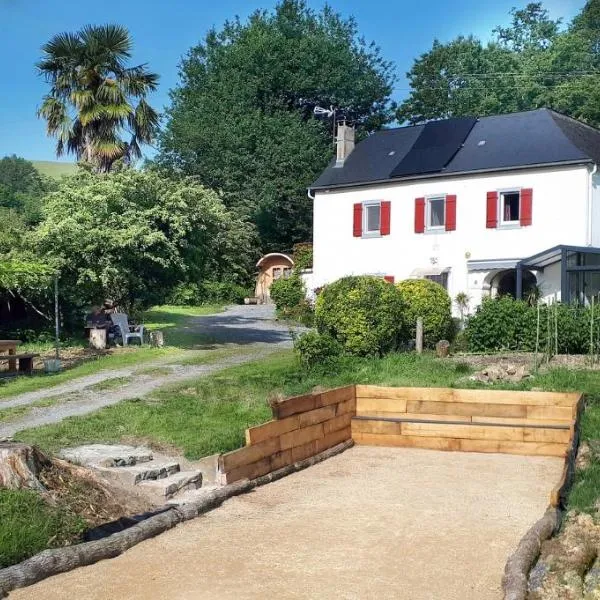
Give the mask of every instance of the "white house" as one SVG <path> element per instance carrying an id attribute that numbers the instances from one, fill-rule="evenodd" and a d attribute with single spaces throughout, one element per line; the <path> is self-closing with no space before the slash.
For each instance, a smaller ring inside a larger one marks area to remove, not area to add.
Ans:
<path id="1" fill-rule="evenodd" d="M 600 291 L 600 172 L 600 131 L 546 108 L 533 111 L 480 118 L 457 118 L 380 131 L 354 146 L 353 129 L 343 123 L 338 128 L 337 156 L 308 191 L 314 202 L 314 244 L 313 285 L 319 287 L 346 275 L 371 274 L 397 281 L 408 278 L 429 278 L 444 285 L 453 299 L 459 292 L 467 292 L 472 309 L 487 295 L 508 293 L 521 298 L 534 284 L 545 298 L 586 302 Z"/>

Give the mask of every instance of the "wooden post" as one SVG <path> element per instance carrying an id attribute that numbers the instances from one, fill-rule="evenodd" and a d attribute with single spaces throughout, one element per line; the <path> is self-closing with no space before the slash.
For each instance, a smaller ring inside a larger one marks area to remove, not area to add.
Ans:
<path id="1" fill-rule="evenodd" d="M 418 316 L 416 326 L 416 349 L 417 353 L 421 354 L 423 350 L 423 318 Z"/>
<path id="2" fill-rule="evenodd" d="M 57 360 L 60 359 L 60 328 L 59 305 L 58 280 L 58 275 L 56 273 L 54 283 L 54 293 L 55 315 L 55 357 Z"/>

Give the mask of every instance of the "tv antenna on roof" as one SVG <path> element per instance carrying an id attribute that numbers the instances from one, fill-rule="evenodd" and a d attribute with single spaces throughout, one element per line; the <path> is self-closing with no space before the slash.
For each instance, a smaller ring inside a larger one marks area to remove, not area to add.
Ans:
<path id="1" fill-rule="evenodd" d="M 326 118 L 333 118 L 332 132 L 333 140 L 333 145 L 336 146 L 336 122 L 337 108 L 330 106 L 329 109 L 319 106 L 315 106 L 313 110 L 313 114 L 317 117 Z"/>

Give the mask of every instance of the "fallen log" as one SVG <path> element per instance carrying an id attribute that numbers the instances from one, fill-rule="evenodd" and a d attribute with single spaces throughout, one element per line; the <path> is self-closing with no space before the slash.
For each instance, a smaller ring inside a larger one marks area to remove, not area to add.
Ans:
<path id="1" fill-rule="evenodd" d="M 526 600 L 528 588 L 528 576 L 530 571 L 540 554 L 542 543 L 551 537 L 560 526 L 561 518 L 561 511 L 553 507 L 549 507 L 543 517 L 537 521 L 523 537 L 516 550 L 509 558 L 506 564 L 502 584 L 504 592 L 504 600 Z"/>
<path id="2" fill-rule="evenodd" d="M 164 532 L 180 523 L 194 518 L 217 507 L 227 499 L 250 491 L 256 488 L 323 461 L 350 448 L 354 444 L 351 439 L 317 455 L 290 465 L 254 480 L 244 480 L 230 484 L 206 493 L 199 500 L 171 508 L 127 529 L 100 540 L 78 544 L 73 546 L 46 550 L 18 564 L 0 570 L 0 598 L 4 598 L 14 589 L 31 585 L 48 577 L 80 567 L 93 564 L 101 560 L 115 557 L 141 542 Z"/>

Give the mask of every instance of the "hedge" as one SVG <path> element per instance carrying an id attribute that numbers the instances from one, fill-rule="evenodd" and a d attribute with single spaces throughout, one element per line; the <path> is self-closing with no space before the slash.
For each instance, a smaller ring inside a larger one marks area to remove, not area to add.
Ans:
<path id="1" fill-rule="evenodd" d="M 485 299 L 475 313 L 468 319 L 465 331 L 469 351 L 480 352 L 509 350 L 531 352 L 536 350 L 538 307 L 507 296 L 494 299 Z M 589 307 L 557 303 L 553 305 L 539 305 L 539 351 L 545 351 L 549 346 L 553 352 L 557 341 L 558 353 L 587 354 L 590 350 L 590 331 L 592 312 Z M 597 307 L 594 312 L 594 351 L 598 352 L 600 327 L 600 311 Z"/>

